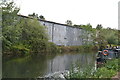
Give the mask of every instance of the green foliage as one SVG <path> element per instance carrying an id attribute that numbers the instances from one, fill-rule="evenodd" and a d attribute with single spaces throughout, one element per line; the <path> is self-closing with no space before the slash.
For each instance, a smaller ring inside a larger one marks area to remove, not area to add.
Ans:
<path id="1" fill-rule="evenodd" d="M 96 28 L 91 28 L 93 27 L 89 24 L 85 25 L 74 25 L 74 26 L 79 28 L 83 28 L 83 31 L 81 36 L 79 36 L 83 39 L 83 43 L 86 45 L 96 45 L 97 44 L 100 48 L 102 45 L 103 49 L 107 44 L 120 44 L 120 41 L 118 37 L 120 37 L 120 33 L 119 35 L 120 30 L 110 29 L 112 28 L 105 28 L 107 29 L 103 28 L 104 27 L 100 24 L 98 24 Z"/>
<path id="2" fill-rule="evenodd" d="M 12 47 L 11 51 L 14 53 L 16 53 L 20 55 L 24 55 L 30 53 L 30 49 L 26 48 L 25 45 L 21 44 L 13 46 Z"/>
<path id="3" fill-rule="evenodd" d="M 17 43 L 18 44 L 20 45 L 21 44 L 29 46 L 27 48 L 34 52 L 38 52 L 43 51 L 45 50 L 48 44 L 48 40 L 47 35 L 45 32 L 45 27 L 40 25 L 38 21 L 37 20 L 25 19 L 21 18 L 18 23 L 14 26 L 5 27 L 4 29 L 3 36 L 5 40 L 2 41 L 4 41 L 3 45 L 4 43 L 3 47 L 9 47 L 9 50 L 12 48 L 10 47 L 15 45 L 15 47 Z M 6 50 L 6 49 L 7 48 L 3 49 Z M 19 50 L 19 47 L 18 48 Z"/>
<path id="4" fill-rule="evenodd" d="M 93 78 L 110 78 L 114 76 L 114 74 L 115 76 L 117 72 L 111 69 L 110 70 L 105 67 L 101 67 L 103 68 L 99 68 L 96 73 L 95 72 Z"/>
<path id="5" fill-rule="evenodd" d="M 85 66 L 85 68 L 80 68 L 80 66 L 79 66 L 77 71 L 74 71 L 74 68 L 71 69 L 70 74 L 68 77 L 69 79 L 72 78 L 84 78 L 82 79 L 87 78 L 93 78 L 92 75 L 93 77 L 94 69 L 93 70 L 91 66 Z"/>
<path id="6" fill-rule="evenodd" d="M 112 60 L 107 61 L 106 65 L 105 63 L 105 67 L 109 69 L 110 70 L 111 69 L 116 71 L 120 70 L 119 61 L 119 59 L 116 59 Z"/>
<path id="7" fill-rule="evenodd" d="M 2 17 L 3 15 L 3 24 L 2 29 L 3 34 L 2 39 L 3 43 L 2 48 L 3 46 L 3 53 L 11 52 L 12 55 L 23 54 L 21 55 L 25 54 L 25 55 L 31 52 L 39 53 L 44 52 L 48 50 L 46 49 L 53 51 L 51 50 L 55 51 L 57 47 L 56 46 L 55 44 L 51 43 L 48 42 L 48 36 L 46 31 L 46 27 L 41 25 L 40 24 L 36 18 L 31 19 L 27 18 L 18 17 L 17 14 L 19 10 L 19 9 L 15 7 L 13 2 L 9 2 L 11 3 L 4 3 L 3 12 Z"/>
<path id="8" fill-rule="evenodd" d="M 84 29 L 82 33 L 84 35 L 79 36 L 83 39 L 83 43 L 86 45 L 96 45 L 96 44 L 100 47 L 98 48 L 103 47 L 104 49 L 106 45 L 109 44 L 119 44 L 118 39 L 119 35 L 118 30 L 113 29 L 109 28 L 104 29 L 102 25 L 100 24 L 97 25 L 96 30 L 95 28 L 91 28 L 93 27 L 89 24 L 85 25 L 74 25 L 74 26 L 79 28 L 79 27 Z"/>
<path id="9" fill-rule="evenodd" d="M 80 37 L 84 40 L 82 41 L 84 45 L 93 45 L 94 41 L 93 43 L 93 40 L 96 35 L 96 33 L 95 29 L 93 29 L 91 24 L 90 23 L 86 25 L 73 25 L 76 27 L 84 29 L 82 31 L 82 35 Z"/>
<path id="10" fill-rule="evenodd" d="M 42 14 L 41 16 L 40 14 L 39 19 L 45 20 L 45 18 Z"/>
<path id="11" fill-rule="evenodd" d="M 65 23 L 68 25 L 72 26 L 72 21 L 71 20 L 67 20 Z"/>
<path id="12" fill-rule="evenodd" d="M 86 25 L 81 25 L 79 26 L 87 31 L 92 31 L 92 25 L 90 23 Z"/>
<path id="13" fill-rule="evenodd" d="M 104 41 L 105 39 L 108 43 L 109 44 L 118 44 L 118 31 L 116 30 L 110 29 L 106 28 L 108 29 L 103 29 L 99 31 L 102 33 L 102 34 L 104 38 Z"/>
<path id="14" fill-rule="evenodd" d="M 53 44 L 55 43 L 49 42 L 48 41 L 48 45 L 46 49 L 47 49 L 47 53 L 55 53 L 59 51 L 59 47 L 58 49 L 57 45 Z"/>
<path id="15" fill-rule="evenodd" d="M 12 51 L 13 48 L 18 49 L 20 49 L 18 45 L 20 45 L 22 44 L 23 49 L 29 49 L 31 53 L 32 52 L 41 52 L 48 51 L 46 52 L 52 51 L 54 52 L 58 49 L 56 45 L 48 42 L 48 35 L 47 37 L 45 26 L 40 25 L 40 24 L 37 20 L 38 17 L 37 14 L 33 13 L 33 14 L 29 16 L 33 16 L 33 19 L 29 19 L 23 18 L 18 17 L 17 14 L 18 13 L 20 9 L 14 6 L 16 5 L 12 2 L 8 3 L 4 3 L 3 1 L 2 6 L 2 16 L 3 20 L 2 25 L 2 30 L 3 34 L 2 39 L 3 45 L 2 43 L 3 51 L 3 52 L 7 52 Z M 119 34 L 117 30 L 109 29 L 111 28 L 104 29 L 103 30 L 102 25 L 97 25 L 97 28 L 95 29 L 94 30 L 90 24 L 86 24 L 88 25 L 74 25 L 74 26 L 83 28 L 84 29 L 81 36 L 80 37 L 84 40 L 82 40 L 85 45 L 92 45 L 97 43 L 98 46 L 100 47 L 100 46 L 104 48 L 107 43 L 112 44 L 119 44 L 120 40 L 118 40 L 118 38 Z M 83 50 L 83 48 L 79 47 L 72 46 L 72 48 L 66 47 L 62 49 L 65 50 L 70 49 L 70 51 L 76 51 Z M 72 25 L 72 21 L 68 20 L 67 21 L 68 25 Z M 89 46 L 84 46 L 84 49 L 91 49 L 91 47 Z M 44 16 L 41 16 L 41 18 L 44 18 Z M 34 17 L 37 16 L 37 18 Z M 15 46 L 17 47 L 12 47 Z"/>
<path id="16" fill-rule="evenodd" d="M 2 44 L 3 42 L 2 47 L 4 52 L 5 50 L 7 50 L 5 51 L 10 50 L 10 46 L 12 46 L 12 40 L 16 41 L 17 37 L 14 36 L 17 35 L 15 30 L 14 32 L 15 29 L 16 31 L 16 27 L 14 27 L 17 22 L 16 19 L 17 21 L 17 14 L 19 10 L 19 9 L 14 6 L 15 4 L 12 2 L 8 3 L 4 2 L 2 4 L 2 35 L 3 33 L 2 40 Z"/>
<path id="17" fill-rule="evenodd" d="M 117 34 L 118 36 L 118 45 L 120 45 L 120 30 L 119 29 Z"/>
<path id="18" fill-rule="evenodd" d="M 98 24 L 96 28 L 98 30 L 100 30 L 104 27 L 100 24 Z"/>
<path id="19" fill-rule="evenodd" d="M 39 22 L 35 19 L 36 20 L 30 19 L 21 19 L 19 23 L 21 27 L 21 31 L 20 29 L 21 33 L 20 39 L 22 43 L 27 44 L 28 44 L 31 50 L 35 52 L 40 52 L 41 50 L 45 50 L 48 42 L 47 34 L 45 32 L 45 27 L 39 24 Z"/>
<path id="20" fill-rule="evenodd" d="M 80 65 L 77 72 L 73 70 L 75 69 L 73 68 L 71 69 L 70 74 L 68 77 L 68 79 L 73 78 L 110 78 L 116 75 L 118 71 L 120 68 L 118 65 L 118 59 L 113 59 L 109 61 L 108 60 L 104 67 L 99 68 L 96 70 L 92 67 L 90 65 L 84 68 L 85 69 L 80 69 Z"/>
<path id="21" fill-rule="evenodd" d="M 34 13 L 32 14 L 28 14 L 28 16 L 33 18 L 45 20 L 45 17 L 42 15 L 38 16 L 38 14 Z"/>
<path id="22" fill-rule="evenodd" d="M 96 44 L 99 46 L 100 50 L 101 50 L 106 47 L 107 44 L 112 44 L 117 45 L 118 43 L 118 37 L 119 33 L 118 35 L 118 30 L 113 29 L 109 28 L 107 28 L 105 29 L 101 27 L 103 25 L 98 25 L 96 28 L 96 35 L 93 39 L 95 45 Z M 97 27 L 98 27 L 98 28 L 97 29 Z M 100 27 L 100 28 L 99 29 L 99 27 Z"/>
<path id="23" fill-rule="evenodd" d="M 8 2 L 10 3 L 4 2 L 2 4 L 2 27 L 10 26 L 11 25 L 15 25 L 13 24 L 17 21 L 15 21 L 17 18 L 17 13 L 18 13 L 20 9 L 16 7 L 15 6 L 14 2 Z"/>
<path id="24" fill-rule="evenodd" d="M 74 51 L 72 52 L 77 52 L 90 51 L 95 51 L 99 49 L 95 46 L 93 45 L 82 45 L 80 46 L 65 46 L 57 47 L 60 49 L 57 49 L 62 51 L 60 52 L 69 52 Z"/>

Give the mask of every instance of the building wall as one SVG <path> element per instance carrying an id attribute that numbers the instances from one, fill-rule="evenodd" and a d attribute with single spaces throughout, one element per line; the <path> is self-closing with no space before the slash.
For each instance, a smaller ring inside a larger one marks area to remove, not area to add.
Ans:
<path id="1" fill-rule="evenodd" d="M 80 28 L 73 27 L 66 25 L 56 23 L 52 22 L 44 21 L 40 21 L 41 24 L 47 27 L 46 28 L 46 29 L 49 36 L 49 41 L 55 43 L 57 45 L 72 46 L 82 45 L 83 44 L 82 41 L 82 29 Z"/>
<path id="2" fill-rule="evenodd" d="M 41 25 L 47 26 L 46 27 L 46 29 L 49 37 L 49 41 L 52 42 L 53 42 L 52 39 L 52 33 L 53 35 L 52 31 L 53 33 L 52 27 L 53 29 L 53 24 L 51 23 L 46 22 L 42 21 L 40 21 Z"/>
<path id="3" fill-rule="evenodd" d="M 53 42 L 58 45 L 65 45 L 66 47 L 66 38 L 65 40 L 66 36 L 66 26 L 61 25 L 57 24 L 54 24 L 53 37 Z"/>
<path id="4" fill-rule="evenodd" d="M 67 27 L 67 34 L 66 32 L 67 36 L 67 45 L 71 45 L 69 46 L 76 45 L 82 45 L 82 29 L 78 28 L 71 27 Z"/>

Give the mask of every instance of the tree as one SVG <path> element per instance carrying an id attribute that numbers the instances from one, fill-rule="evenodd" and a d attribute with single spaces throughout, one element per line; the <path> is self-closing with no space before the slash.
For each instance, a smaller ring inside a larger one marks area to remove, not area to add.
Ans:
<path id="1" fill-rule="evenodd" d="M 30 14 L 27 15 L 33 18 L 38 18 L 38 14 L 34 13 Z"/>
<path id="2" fill-rule="evenodd" d="M 66 23 L 68 25 L 72 26 L 72 21 L 71 20 L 67 20 Z"/>
<path id="3" fill-rule="evenodd" d="M 22 25 L 20 32 L 21 32 L 21 38 L 20 36 L 21 43 L 28 45 L 30 50 L 32 51 L 39 52 L 42 50 L 45 50 L 47 46 L 48 42 L 48 38 L 47 34 L 45 30 L 45 26 L 40 25 L 38 21 L 36 20 L 38 19 L 21 19 L 19 25 L 20 27 Z"/>
<path id="4" fill-rule="evenodd" d="M 107 29 L 101 28 L 103 29 L 97 29 L 96 32 L 96 38 L 94 39 L 95 43 L 96 41 L 99 46 L 100 48 L 100 46 L 104 46 L 104 47 L 108 44 L 114 44 L 114 45 L 118 44 L 118 30 L 116 30 L 109 28 L 105 28 Z"/>
<path id="5" fill-rule="evenodd" d="M 41 16 L 40 14 L 39 19 L 45 20 L 45 18 L 42 14 Z"/>
<path id="6" fill-rule="evenodd" d="M 14 2 L 6 3 L 8 2 L 3 2 L 2 5 L 2 27 L 13 25 L 14 25 L 15 21 L 16 23 L 17 17 L 17 13 L 18 13 L 20 9 L 16 7 L 15 6 Z"/>
<path id="7" fill-rule="evenodd" d="M 97 30 L 99 30 L 103 28 L 104 27 L 100 24 L 99 23 L 96 27 Z"/>
<path id="8" fill-rule="evenodd" d="M 33 14 L 29 14 L 28 16 L 33 18 L 45 20 L 45 17 L 42 15 L 38 16 L 38 14 L 34 13 Z"/>
<path id="9" fill-rule="evenodd" d="M 91 43 L 91 45 L 95 42 L 93 42 L 95 35 L 95 30 L 93 29 L 91 24 L 90 23 L 86 25 L 80 25 L 81 29 L 82 27 L 84 31 L 81 33 L 83 33 L 82 37 L 84 40 L 83 41 L 86 45 L 90 45 Z"/>
<path id="10" fill-rule="evenodd" d="M 11 42 L 12 38 L 11 40 L 11 35 L 17 35 L 15 34 L 10 34 L 9 31 L 14 25 L 15 27 L 15 25 L 17 22 L 17 13 L 18 13 L 20 9 L 16 7 L 15 6 L 14 2 L 6 3 L 8 2 L 3 2 L 2 5 L 2 41 L 3 39 L 2 44 L 3 52 L 5 50 L 9 50 L 11 45 L 12 45 L 12 40 Z"/>
<path id="11" fill-rule="evenodd" d="M 111 29 L 107 28 L 108 29 L 103 29 L 104 33 L 103 31 L 105 38 L 105 39 L 108 43 L 109 44 L 118 44 L 118 31 L 116 30 Z"/>
<path id="12" fill-rule="evenodd" d="M 31 19 L 22 17 L 18 17 L 17 14 L 19 10 L 17 7 L 16 9 L 13 2 L 9 2 L 11 3 L 5 3 L 3 9 L 3 15 L 2 13 L 3 19 L 3 27 L 2 25 L 3 29 L 2 28 L 3 32 L 3 40 L 2 38 L 3 44 L 3 53 L 6 52 L 11 52 L 12 54 L 16 54 L 20 53 L 23 54 L 27 52 L 25 51 L 31 51 L 38 52 L 45 51 L 48 44 L 48 38 L 47 34 L 45 30 L 45 26 L 40 25 L 40 24 L 36 18 Z"/>

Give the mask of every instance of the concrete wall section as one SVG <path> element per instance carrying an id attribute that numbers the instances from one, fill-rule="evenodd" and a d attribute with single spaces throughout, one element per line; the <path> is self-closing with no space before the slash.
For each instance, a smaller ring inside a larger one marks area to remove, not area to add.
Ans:
<path id="1" fill-rule="evenodd" d="M 58 45 L 65 45 L 66 47 L 66 26 L 61 25 L 57 24 L 54 24 L 53 37 L 53 42 Z"/>
<path id="2" fill-rule="evenodd" d="M 73 40 L 74 38 L 74 33 L 73 29 L 75 28 L 69 27 L 66 28 L 67 34 L 66 32 L 67 40 L 67 46 L 72 46 L 74 42 Z"/>
<path id="3" fill-rule="evenodd" d="M 82 45 L 81 36 L 82 32 L 81 34 L 81 29 L 77 28 L 74 28 L 74 38 L 75 36 L 74 41 L 74 45 Z"/>
<path id="4" fill-rule="evenodd" d="M 67 33 L 67 46 L 81 45 L 82 45 L 82 38 L 81 37 L 82 33 L 82 29 L 78 28 L 71 27 L 67 27 L 66 31 L 67 31 L 66 35 Z"/>
<path id="5" fill-rule="evenodd" d="M 52 42 L 53 42 L 53 37 L 52 39 L 53 34 L 53 30 L 52 32 L 53 26 L 55 24 L 46 22 L 43 21 L 40 21 L 41 25 L 46 26 L 46 29 L 49 37 L 49 41 Z"/>
<path id="6" fill-rule="evenodd" d="M 82 45 L 83 44 L 82 41 L 82 31 L 84 31 L 80 28 L 73 27 L 66 25 L 52 22 L 46 21 L 40 21 L 41 24 L 47 27 L 46 28 L 46 29 L 49 36 L 49 41 L 55 43 L 57 45 L 72 46 Z"/>

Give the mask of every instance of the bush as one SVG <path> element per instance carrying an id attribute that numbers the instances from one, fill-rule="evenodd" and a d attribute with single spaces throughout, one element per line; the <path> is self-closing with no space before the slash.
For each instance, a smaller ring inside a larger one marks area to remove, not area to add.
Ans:
<path id="1" fill-rule="evenodd" d="M 68 78 L 68 79 L 71 78 L 110 78 L 116 75 L 118 71 L 120 68 L 118 65 L 118 59 L 115 59 L 111 60 L 107 61 L 107 62 L 104 67 L 99 68 L 96 70 L 92 67 L 90 65 L 84 68 L 84 70 L 79 68 L 81 67 L 79 65 L 79 67 L 77 72 L 74 71 L 74 68 L 71 69 L 70 74 Z"/>
<path id="2" fill-rule="evenodd" d="M 120 70 L 120 65 L 119 67 L 118 60 L 120 59 L 116 59 L 112 60 L 108 60 L 106 64 L 105 63 L 105 67 L 109 69 L 110 70 L 111 69 L 116 71 Z"/>
<path id="3" fill-rule="evenodd" d="M 101 67 L 103 68 L 98 68 L 98 69 L 96 73 L 95 72 L 93 78 L 110 78 L 115 75 L 116 75 L 116 71 L 115 71 L 111 69 L 105 68 L 107 67 Z"/>
<path id="4" fill-rule="evenodd" d="M 16 45 L 12 46 L 12 50 L 11 48 L 12 53 L 15 53 L 15 55 L 24 55 L 29 53 L 30 51 L 25 45 L 21 44 L 20 45 Z"/>
<path id="5" fill-rule="evenodd" d="M 53 44 L 55 43 L 50 42 L 49 41 L 46 49 L 47 53 L 54 53 L 58 51 L 59 50 L 57 46 L 58 45 Z"/>

